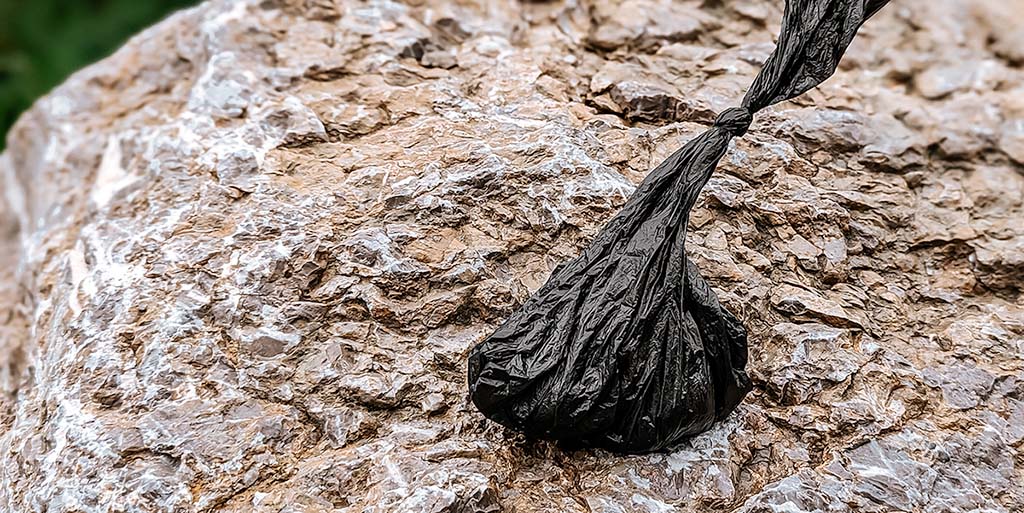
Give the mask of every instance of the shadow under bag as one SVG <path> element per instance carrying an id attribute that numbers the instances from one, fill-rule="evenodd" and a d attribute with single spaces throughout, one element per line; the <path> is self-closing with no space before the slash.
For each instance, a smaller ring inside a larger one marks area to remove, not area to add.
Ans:
<path id="1" fill-rule="evenodd" d="M 746 331 L 740 322 L 720 304 L 717 297 L 685 252 L 685 237 L 690 211 L 733 137 L 743 136 L 757 111 L 805 92 L 829 78 L 860 26 L 889 0 L 787 0 L 779 41 L 739 106 L 723 111 L 709 128 L 652 170 L 625 204 L 578 257 L 558 266 L 545 284 L 485 340 L 473 348 L 469 360 L 469 385 L 472 402 L 490 419 L 534 438 L 554 439 L 573 446 L 601 447 L 622 452 L 645 452 L 663 449 L 704 430 L 733 411 L 752 387 L 744 369 L 747 361 Z"/>

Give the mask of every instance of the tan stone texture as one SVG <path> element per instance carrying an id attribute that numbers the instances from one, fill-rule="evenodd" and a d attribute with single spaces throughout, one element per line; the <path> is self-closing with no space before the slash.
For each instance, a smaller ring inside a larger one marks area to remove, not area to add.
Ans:
<path id="1" fill-rule="evenodd" d="M 548 443 L 527 441 L 485 420 L 467 401 L 465 356 L 562 261 L 578 253 L 651 168 L 739 100 L 774 44 L 782 1 L 473 1 L 248 0 L 207 2 L 145 30 L 112 56 L 74 75 L 25 114 L 10 134 L 0 173 L 0 512 L 744 512 L 1014 512 L 1024 503 L 1024 40 L 1024 0 L 894 1 L 864 27 L 835 76 L 814 92 L 760 113 L 747 136 L 736 140 L 693 213 L 688 249 L 724 302 L 749 327 L 754 391 L 728 420 L 668 453 L 625 457 L 601 451 L 563 452 Z"/>

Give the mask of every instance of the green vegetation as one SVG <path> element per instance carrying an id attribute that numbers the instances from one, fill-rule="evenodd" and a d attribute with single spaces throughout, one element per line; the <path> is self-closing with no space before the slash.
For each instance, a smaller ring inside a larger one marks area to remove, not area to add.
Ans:
<path id="1" fill-rule="evenodd" d="M 34 100 L 60 83 L 71 73 L 113 52 L 129 37 L 174 11 L 194 4 L 196 0 L 0 0 L 0 150 L 4 147 L 8 129 L 22 112 L 28 108 Z"/>

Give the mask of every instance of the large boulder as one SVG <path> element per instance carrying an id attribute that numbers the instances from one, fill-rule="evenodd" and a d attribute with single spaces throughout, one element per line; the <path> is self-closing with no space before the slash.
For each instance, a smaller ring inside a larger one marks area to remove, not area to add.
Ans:
<path id="1" fill-rule="evenodd" d="M 754 391 L 728 420 L 667 453 L 626 457 L 599 451 L 564 452 L 546 442 L 529 442 L 485 420 L 466 399 L 467 352 L 597 232 L 648 170 L 738 100 L 772 47 L 782 2 L 631 0 L 608 2 L 246 0 L 207 2 L 144 31 L 109 58 L 76 74 L 27 112 L 10 133 L 0 168 L 0 510 L 12 512 L 666 512 L 1011 512 L 1024 502 L 1024 152 L 1024 76 L 1015 44 L 1022 34 L 1004 13 L 1024 12 L 1022 0 L 895 2 L 866 24 L 836 76 L 806 97 L 767 110 L 730 150 L 694 212 L 688 249 L 724 302 L 749 327 Z"/>

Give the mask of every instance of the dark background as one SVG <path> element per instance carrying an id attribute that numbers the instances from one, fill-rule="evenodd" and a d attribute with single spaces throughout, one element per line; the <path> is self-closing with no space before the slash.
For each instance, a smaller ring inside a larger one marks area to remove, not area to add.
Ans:
<path id="1" fill-rule="evenodd" d="M 112 53 L 130 37 L 176 10 L 196 4 L 196 0 L 0 0 L 0 149 L 5 147 L 7 131 L 21 112 L 30 107 L 33 101 L 61 83 L 69 74 Z"/>

